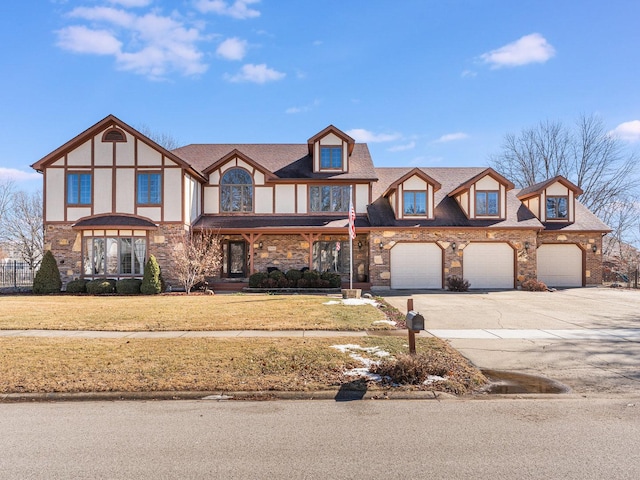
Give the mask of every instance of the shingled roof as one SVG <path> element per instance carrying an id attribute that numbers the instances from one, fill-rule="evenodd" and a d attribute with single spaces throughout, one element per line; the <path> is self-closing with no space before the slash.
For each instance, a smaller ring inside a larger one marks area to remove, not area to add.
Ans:
<path id="1" fill-rule="evenodd" d="M 349 159 L 349 173 L 314 173 L 312 158 L 309 154 L 308 144 L 192 144 L 173 150 L 172 153 L 181 158 L 200 172 L 204 172 L 210 166 L 230 153 L 235 150 L 250 158 L 280 179 L 320 179 L 343 180 L 376 180 L 376 174 L 367 144 L 356 143 Z"/>
<path id="2" fill-rule="evenodd" d="M 373 202 L 368 208 L 369 219 L 372 227 L 481 227 L 504 228 L 521 228 L 572 231 L 609 231 L 609 228 L 584 206 L 576 200 L 576 221 L 570 224 L 564 223 L 550 222 L 543 225 L 528 208 L 526 208 L 518 198 L 519 190 L 507 190 L 507 215 L 505 219 L 492 219 L 472 220 L 468 219 L 450 193 L 488 169 L 484 167 L 471 167 L 467 168 L 451 167 L 427 167 L 418 169 L 441 184 L 441 189 L 434 193 L 434 219 L 396 219 L 389 201 L 383 195 L 393 183 L 416 167 L 396 167 L 394 168 L 376 168 L 376 173 L 379 179 L 373 186 Z"/>

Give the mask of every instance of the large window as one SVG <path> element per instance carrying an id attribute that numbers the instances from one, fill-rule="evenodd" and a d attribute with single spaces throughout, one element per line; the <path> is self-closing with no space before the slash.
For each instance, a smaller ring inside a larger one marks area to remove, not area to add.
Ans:
<path id="1" fill-rule="evenodd" d="M 136 237 L 85 237 L 83 269 L 85 276 L 139 276 L 143 274 L 146 255 L 146 238 Z"/>
<path id="2" fill-rule="evenodd" d="M 403 209 L 404 215 L 410 216 L 411 215 L 426 215 L 426 191 L 404 191 L 403 198 Z"/>
<path id="3" fill-rule="evenodd" d="M 319 241 L 313 243 L 313 261 L 312 266 L 314 270 L 321 272 L 327 271 L 337 273 L 349 273 L 349 262 L 350 258 L 348 241 Z"/>
<path id="4" fill-rule="evenodd" d="M 251 175 L 245 170 L 238 168 L 233 168 L 224 173 L 221 180 L 220 195 L 220 208 L 222 212 L 253 212 L 253 184 Z"/>
<path id="5" fill-rule="evenodd" d="M 499 191 L 476 191 L 475 206 L 475 211 L 477 216 L 495 216 L 499 215 Z"/>
<path id="6" fill-rule="evenodd" d="M 140 205 L 157 205 L 161 204 L 161 173 L 138 173 L 137 178 L 137 203 Z"/>
<path id="7" fill-rule="evenodd" d="M 568 198 L 565 196 L 551 196 L 546 198 L 546 219 L 568 219 Z"/>
<path id="8" fill-rule="evenodd" d="M 92 179 L 90 173 L 67 173 L 67 205 L 87 205 L 91 204 Z"/>
<path id="9" fill-rule="evenodd" d="M 349 198 L 350 190 L 349 186 L 310 186 L 310 208 L 311 212 L 347 212 L 349 208 Z"/>
<path id="10" fill-rule="evenodd" d="M 321 169 L 342 169 L 342 147 L 338 146 L 333 146 L 329 147 L 321 146 L 320 149 L 320 157 Z"/>

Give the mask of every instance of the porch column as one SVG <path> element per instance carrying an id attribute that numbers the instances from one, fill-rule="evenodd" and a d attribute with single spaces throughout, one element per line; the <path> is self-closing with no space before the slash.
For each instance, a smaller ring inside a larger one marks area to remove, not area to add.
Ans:
<path id="1" fill-rule="evenodd" d="M 242 237 L 248 242 L 250 247 L 249 250 L 249 275 L 252 275 L 254 272 L 254 243 L 259 240 L 259 238 L 264 234 L 260 233 L 253 233 L 247 234 L 241 233 Z"/>

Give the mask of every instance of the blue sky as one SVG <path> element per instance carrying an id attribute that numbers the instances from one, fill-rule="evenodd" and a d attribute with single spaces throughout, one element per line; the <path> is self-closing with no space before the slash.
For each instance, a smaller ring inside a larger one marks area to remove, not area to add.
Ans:
<path id="1" fill-rule="evenodd" d="M 172 136 L 180 143 L 302 143 L 331 123 L 360 141 L 367 142 L 377 166 L 482 166 L 498 151 L 505 133 L 514 133 L 548 119 L 571 123 L 581 114 L 595 114 L 633 150 L 640 146 L 640 28 L 640 3 L 636 0 L 494 0 L 386 0 L 174 0 L 44 0 L 16 2 L 0 18 L 3 74 L 0 78 L 1 127 L 0 132 L 0 179 L 13 178 L 21 189 L 39 188 L 41 180 L 28 166 L 111 113 L 129 124 Z"/>

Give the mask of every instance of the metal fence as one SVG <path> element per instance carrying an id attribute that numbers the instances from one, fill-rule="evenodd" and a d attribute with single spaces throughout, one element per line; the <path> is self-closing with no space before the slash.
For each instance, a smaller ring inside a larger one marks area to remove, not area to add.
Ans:
<path id="1" fill-rule="evenodd" d="M 11 288 L 24 287 L 31 287 L 33 283 L 34 272 L 29 267 L 26 263 L 15 261 L 10 261 L 6 262 L 0 262 L 0 287 L 7 287 Z"/>

